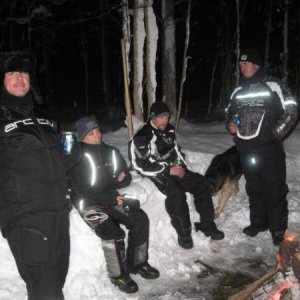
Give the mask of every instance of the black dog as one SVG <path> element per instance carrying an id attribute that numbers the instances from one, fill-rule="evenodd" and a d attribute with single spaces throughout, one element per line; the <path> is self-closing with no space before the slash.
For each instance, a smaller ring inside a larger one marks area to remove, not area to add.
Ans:
<path id="1" fill-rule="evenodd" d="M 215 218 L 219 217 L 223 210 L 226 204 L 230 197 L 237 194 L 239 187 L 238 182 L 242 174 L 241 164 L 238 150 L 235 145 L 221 154 L 215 156 L 212 160 L 210 164 L 205 173 L 205 177 L 207 178 L 212 196 L 218 195 L 218 205 L 215 209 Z"/>

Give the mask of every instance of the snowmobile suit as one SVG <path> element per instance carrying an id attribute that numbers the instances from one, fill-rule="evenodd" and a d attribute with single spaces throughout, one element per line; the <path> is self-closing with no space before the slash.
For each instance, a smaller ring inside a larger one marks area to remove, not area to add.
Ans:
<path id="1" fill-rule="evenodd" d="M 71 181 L 72 191 L 71 199 L 76 208 L 82 213 L 94 207 L 98 210 L 108 215 L 108 219 L 94 228 L 95 232 L 102 240 L 102 246 L 105 254 L 108 272 L 110 277 L 116 277 L 129 272 L 131 268 L 147 261 L 148 257 L 149 219 L 143 210 L 139 209 L 125 209 L 121 206 L 117 206 L 116 198 L 119 194 L 117 189 L 127 186 L 131 181 L 131 175 L 124 159 L 117 148 L 108 145 L 102 142 L 101 144 L 97 145 L 82 143 L 74 149 L 72 157 L 66 159 L 74 161 L 69 173 Z M 129 231 L 128 240 L 127 255 L 126 260 L 124 255 L 125 251 L 124 241 L 125 233 L 119 225 L 124 224 Z M 121 172 L 125 172 L 126 176 L 123 182 L 117 182 L 118 176 Z"/>
<path id="2" fill-rule="evenodd" d="M 149 120 L 134 136 L 129 146 L 129 154 L 132 165 L 141 175 L 149 178 L 153 181 L 160 191 L 166 195 L 165 205 L 168 213 L 171 219 L 171 223 L 179 236 L 189 236 L 191 233 L 191 223 L 189 213 L 189 209 L 186 200 L 186 192 L 193 193 L 195 206 L 197 211 L 200 215 L 202 227 L 205 231 L 209 231 L 215 227 L 214 220 L 214 209 L 208 186 L 205 177 L 197 173 L 188 170 L 184 159 L 184 155 L 177 144 L 174 127 L 169 123 L 165 130 L 161 131 L 152 126 Z M 169 174 L 171 167 L 176 165 L 185 168 L 185 174 L 183 178 L 176 177 Z"/>
<path id="3" fill-rule="evenodd" d="M 283 230 L 286 230 L 288 225 L 288 204 L 286 198 L 288 191 L 288 187 L 286 183 L 286 174 L 285 153 L 283 148 L 282 141 L 288 134 L 294 126 L 297 120 L 297 103 L 287 87 L 277 79 L 265 75 L 260 68 L 253 77 L 244 79 L 238 87 L 233 91 L 227 111 L 226 120 L 226 127 L 233 120 L 234 116 L 238 116 L 240 121 L 237 134 L 234 139 L 240 154 L 243 172 L 246 180 L 246 190 L 249 197 L 250 209 L 250 219 L 251 225 L 255 228 L 268 228 L 271 232 Z"/>
<path id="4" fill-rule="evenodd" d="M 62 288 L 64 284 L 68 268 L 70 247 L 69 234 L 69 218 L 70 202 L 67 198 L 67 181 L 59 151 L 59 144 L 55 124 L 36 110 L 32 111 L 33 101 L 29 95 L 15 101 L 3 88 L 1 95 L 0 126 L 0 225 L 3 236 L 7 239 L 15 259 L 20 275 L 26 283 L 29 300 L 44 300 L 63 299 Z"/>

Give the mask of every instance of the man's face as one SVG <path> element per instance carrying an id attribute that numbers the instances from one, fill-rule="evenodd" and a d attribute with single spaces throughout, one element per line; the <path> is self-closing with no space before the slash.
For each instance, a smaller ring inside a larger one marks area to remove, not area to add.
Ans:
<path id="1" fill-rule="evenodd" d="M 8 92 L 12 95 L 19 97 L 23 97 L 24 96 L 29 92 L 30 88 L 30 78 L 29 73 L 25 72 L 11 71 L 13 72 L 7 72 L 5 73 L 4 82 L 4 86 Z"/>
<path id="2" fill-rule="evenodd" d="M 99 129 L 98 128 L 94 128 L 96 129 L 93 129 L 87 133 L 82 141 L 83 142 L 87 144 L 101 144 L 102 140 L 102 135 Z"/>
<path id="3" fill-rule="evenodd" d="M 246 78 L 249 78 L 253 76 L 258 70 L 260 68 L 259 65 L 253 64 L 252 62 L 244 61 L 240 61 L 239 64 L 242 75 Z"/>
<path id="4" fill-rule="evenodd" d="M 151 121 L 152 123 L 158 130 L 163 131 L 165 130 L 167 125 L 169 121 L 169 114 L 164 114 L 155 118 Z"/>

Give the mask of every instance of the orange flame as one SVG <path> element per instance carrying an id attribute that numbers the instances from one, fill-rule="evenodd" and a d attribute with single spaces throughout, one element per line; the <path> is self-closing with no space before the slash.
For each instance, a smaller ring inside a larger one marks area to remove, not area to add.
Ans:
<path id="1" fill-rule="evenodd" d="M 291 242 L 295 240 L 297 236 L 297 233 L 295 232 L 293 233 L 286 234 L 288 233 L 286 233 L 284 237 L 284 240 L 290 241 Z"/>

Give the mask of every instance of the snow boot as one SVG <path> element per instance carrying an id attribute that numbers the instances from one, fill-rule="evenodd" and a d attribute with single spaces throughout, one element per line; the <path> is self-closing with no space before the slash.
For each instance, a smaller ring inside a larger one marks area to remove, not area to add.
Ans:
<path id="1" fill-rule="evenodd" d="M 138 291 L 138 286 L 134 280 L 133 281 L 129 275 L 122 275 L 117 277 L 111 278 L 111 282 L 116 286 L 122 291 L 129 294 L 132 293 L 134 293 Z"/>
<path id="2" fill-rule="evenodd" d="M 248 226 L 243 229 L 243 233 L 250 237 L 255 237 L 259 232 L 263 232 L 267 230 L 267 228 L 265 227 L 258 227 L 251 225 L 249 226 Z"/>
<path id="3" fill-rule="evenodd" d="M 129 275 L 128 270 L 126 259 L 125 248 L 125 244 L 123 238 L 118 240 L 102 240 L 102 245 L 106 261 L 106 265 L 109 276 L 112 283 L 116 286 L 122 291 L 126 293 L 133 293 L 138 291 L 138 287 L 135 281 L 133 281 Z"/>
<path id="4" fill-rule="evenodd" d="M 205 234 L 205 236 L 209 237 L 213 240 L 220 240 L 224 239 L 225 236 L 223 232 L 217 229 L 217 228 L 214 222 L 208 223 L 209 224 L 204 224 L 201 222 L 196 222 L 194 223 L 196 231 L 200 230 L 201 231 Z"/>
<path id="5" fill-rule="evenodd" d="M 140 274 L 143 278 L 148 279 L 155 279 L 159 277 L 160 275 L 159 271 L 155 268 L 151 266 L 148 262 L 144 262 L 144 263 L 138 266 L 136 266 L 132 269 L 131 273 L 136 274 Z"/>
<path id="6" fill-rule="evenodd" d="M 178 235 L 178 243 L 181 247 L 185 249 L 189 249 L 193 248 L 193 241 L 191 236 L 190 235 L 182 236 Z"/>
<path id="7" fill-rule="evenodd" d="M 285 230 L 280 230 L 276 231 L 271 231 L 272 238 L 273 240 L 273 244 L 276 246 L 280 244 L 284 239 L 285 234 Z"/>

